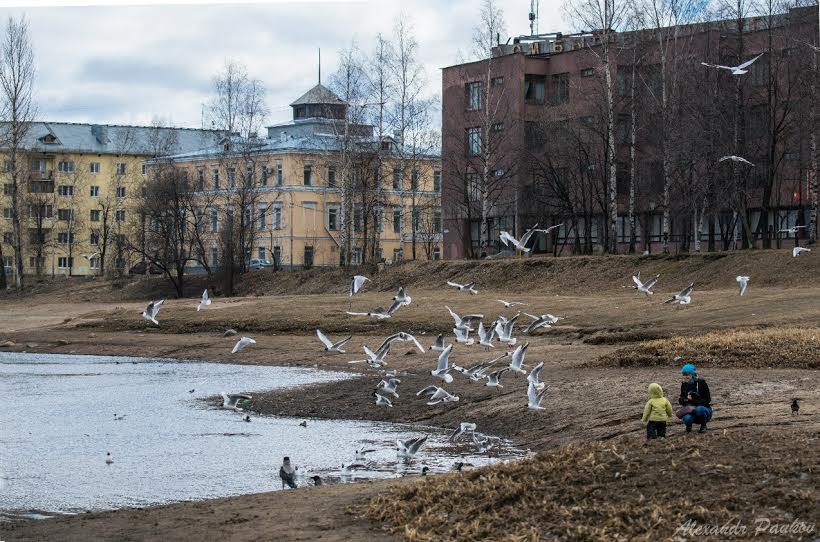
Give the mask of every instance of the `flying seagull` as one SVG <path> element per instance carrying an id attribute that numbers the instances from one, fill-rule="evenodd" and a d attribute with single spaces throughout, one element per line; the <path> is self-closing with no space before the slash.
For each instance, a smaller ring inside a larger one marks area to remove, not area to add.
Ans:
<path id="1" fill-rule="evenodd" d="M 401 381 L 400 379 L 396 378 L 390 378 L 387 380 L 381 380 L 377 385 L 377 391 L 382 391 L 383 393 L 387 393 L 391 394 L 396 398 L 400 398 L 397 392 L 397 388 Z"/>
<path id="2" fill-rule="evenodd" d="M 687 305 L 691 303 L 691 294 L 695 283 L 691 283 L 691 284 L 673 296 L 664 303 L 669 305 L 669 303 L 676 304 Z"/>
<path id="3" fill-rule="evenodd" d="M 229 394 L 222 392 L 221 394 L 223 401 L 222 407 L 225 408 L 240 409 L 239 405 L 241 401 L 250 401 L 252 398 L 252 396 L 243 394 Z"/>
<path id="4" fill-rule="evenodd" d="M 742 297 L 747 289 L 750 278 L 749 276 L 737 276 L 736 279 L 739 285 L 740 290 L 739 291 L 739 295 Z"/>
<path id="5" fill-rule="evenodd" d="M 201 299 L 198 305 L 197 306 L 197 312 L 199 312 L 203 307 L 212 305 L 211 304 L 211 299 L 209 298 L 208 291 L 209 290 L 205 289 L 201 297 Z"/>
<path id="6" fill-rule="evenodd" d="M 516 302 L 514 301 L 512 302 L 499 299 L 497 301 L 501 303 L 508 309 L 513 308 L 518 305 L 522 306 L 526 306 L 527 304 L 520 302 Z"/>
<path id="7" fill-rule="evenodd" d="M 280 468 L 279 475 L 282 482 L 282 488 L 283 490 L 286 484 L 291 488 L 296 488 L 297 486 L 295 481 L 297 468 L 292 466 L 289 457 L 284 457 L 283 462 Z"/>
<path id="8" fill-rule="evenodd" d="M 355 450 L 355 461 L 360 462 L 367 461 L 366 454 L 375 452 L 375 449 L 365 449 L 364 448 Z"/>
<path id="9" fill-rule="evenodd" d="M 468 292 L 471 294 L 475 295 L 479 292 L 474 289 L 475 282 L 465 284 L 461 284 L 450 281 L 447 281 L 447 285 L 455 288 L 463 292 Z"/>
<path id="10" fill-rule="evenodd" d="M 509 355 L 506 351 L 504 354 L 488 362 L 482 362 L 467 368 L 460 367 L 454 364 L 452 365 L 453 369 L 462 373 L 471 381 L 475 382 L 485 378 L 485 373 L 493 364 Z"/>
<path id="11" fill-rule="evenodd" d="M 321 342 L 325 345 L 325 351 L 339 353 L 346 353 L 342 348 L 350 339 L 351 341 L 352 336 L 348 336 L 348 337 L 335 343 L 331 342 L 328 337 L 323 334 L 320 329 L 316 329 L 316 333 Z"/>
<path id="12" fill-rule="evenodd" d="M 539 328 L 549 328 L 559 320 L 563 319 L 549 314 L 545 314 L 537 316 L 526 313 L 522 313 L 534 321 L 524 330 L 524 334 L 529 334 Z"/>
<path id="13" fill-rule="evenodd" d="M 366 316 L 378 320 L 383 320 L 391 317 L 395 310 L 402 304 L 395 302 L 391 305 L 390 310 L 386 309 L 382 306 L 378 306 L 371 312 L 357 312 L 345 311 L 347 315 L 358 316 Z"/>
<path id="14" fill-rule="evenodd" d="M 478 329 L 479 343 L 480 345 L 485 346 L 488 351 L 490 347 L 491 348 L 495 348 L 492 342 L 495 332 L 495 322 L 493 322 L 488 328 L 484 328 L 483 321 L 480 320 Z"/>
<path id="15" fill-rule="evenodd" d="M 444 343 L 444 334 L 439 334 L 434 343 L 430 347 L 431 351 L 439 352 L 443 352 L 445 348 Z"/>
<path id="16" fill-rule="evenodd" d="M 469 331 L 457 328 L 453 328 L 453 331 L 456 336 L 456 342 L 467 345 L 468 346 L 474 344 L 474 339 L 469 337 Z"/>
<path id="17" fill-rule="evenodd" d="M 527 372 L 523 369 L 524 365 L 524 361 L 527 349 L 528 349 L 528 343 L 524 343 L 519 345 L 511 355 L 512 359 L 510 363 L 509 368 L 516 372 L 524 374 Z"/>
<path id="18" fill-rule="evenodd" d="M 404 286 L 400 287 L 397 295 L 393 297 L 393 301 L 399 302 L 402 306 L 406 306 L 411 304 L 412 298 L 406 294 Z"/>
<path id="19" fill-rule="evenodd" d="M 452 394 L 443 389 L 443 388 L 431 385 L 421 390 L 417 394 L 417 396 L 426 395 L 430 395 L 427 405 L 432 406 L 444 402 L 459 402 L 459 397 Z"/>
<path id="20" fill-rule="evenodd" d="M 391 401 L 386 397 L 375 392 L 374 391 L 375 403 L 378 406 L 382 406 L 391 407 L 393 406 Z"/>
<path id="21" fill-rule="evenodd" d="M 742 157 L 733 155 L 724 156 L 717 161 L 720 163 L 728 160 L 732 161 L 746 164 L 752 167 L 755 167 L 753 163 Z"/>
<path id="22" fill-rule="evenodd" d="M 512 337 L 512 333 L 516 320 L 519 318 L 520 314 L 518 314 L 510 319 L 499 318 L 495 327 L 495 332 L 500 342 L 503 342 L 511 346 L 516 344 L 517 340 L 516 338 Z"/>
<path id="23" fill-rule="evenodd" d="M 503 374 L 511 369 L 507 367 L 502 369 L 495 371 L 486 376 L 487 380 L 484 386 L 490 387 L 494 387 L 500 389 L 504 387 L 500 383 L 500 379 Z"/>
<path id="24" fill-rule="evenodd" d="M 543 410 L 546 408 L 539 406 L 542 400 L 547 391 L 546 387 L 539 391 L 533 383 L 529 383 L 527 392 L 528 398 L 528 408 L 532 410 Z"/>
<path id="25" fill-rule="evenodd" d="M 105 461 L 107 465 L 111 465 L 114 462 L 110 452 L 107 452 L 106 459 Z"/>
<path id="26" fill-rule="evenodd" d="M 256 341 L 254 339 L 247 337 L 242 337 L 234 346 L 231 352 L 233 354 L 240 352 L 248 346 L 252 344 L 256 344 Z"/>
<path id="27" fill-rule="evenodd" d="M 803 247 L 797 246 L 795 248 L 794 246 L 792 253 L 793 257 L 797 257 L 803 252 L 811 252 L 811 249 Z"/>
<path id="28" fill-rule="evenodd" d="M 467 331 L 472 331 L 473 329 L 471 326 L 472 322 L 480 320 L 484 318 L 484 314 L 469 314 L 462 316 L 460 316 L 452 310 L 449 306 L 444 306 L 448 311 L 453 319 L 455 323 L 455 328 Z"/>
<path id="29" fill-rule="evenodd" d="M 380 346 L 379 351 L 396 341 L 405 342 L 411 342 L 415 344 L 415 345 L 421 353 L 425 353 L 425 349 L 414 336 L 408 333 L 404 332 L 400 332 L 390 336 L 386 338 Z"/>
<path id="30" fill-rule="evenodd" d="M 358 275 L 354 275 L 351 279 L 349 294 L 351 297 L 356 294 L 360 292 L 365 282 L 371 280 L 364 276 Z"/>
<path id="31" fill-rule="evenodd" d="M 387 364 L 385 359 L 390 349 L 389 345 L 384 348 L 380 349 L 375 353 L 365 345 L 362 346 L 367 356 L 367 359 L 361 360 L 353 360 L 348 362 L 349 364 L 360 363 L 366 363 L 375 369 Z"/>
<path id="32" fill-rule="evenodd" d="M 477 426 L 475 423 L 467 422 L 461 422 L 458 428 L 455 429 L 450 435 L 449 440 L 454 441 L 458 439 L 463 433 L 468 432 L 472 432 L 476 430 Z"/>
<path id="33" fill-rule="evenodd" d="M 159 326 L 159 322 L 155 319 L 158 314 L 161 306 L 165 299 L 157 301 L 152 301 L 142 313 L 143 318 L 149 321 L 158 326 Z"/>
<path id="34" fill-rule="evenodd" d="M 408 458 L 413 458 L 426 441 L 428 437 L 426 434 L 424 437 L 419 437 L 406 440 L 397 440 L 397 449 L 398 455 Z"/>
<path id="35" fill-rule="evenodd" d="M 800 226 L 795 226 L 785 229 L 779 230 L 778 234 L 779 233 L 787 233 L 790 235 L 796 235 L 800 229 L 806 228 L 805 224 Z"/>
<path id="36" fill-rule="evenodd" d="M 544 363 L 541 362 L 533 368 L 527 378 L 529 384 L 534 385 L 537 390 L 541 390 L 547 385 L 540 381 L 540 374 L 543 368 Z"/>
<path id="37" fill-rule="evenodd" d="M 477 452 L 482 453 L 489 451 L 493 447 L 494 447 L 497 441 L 502 440 L 497 437 L 491 437 L 474 431 L 471 436 L 474 444 L 476 448 Z"/>
<path id="38" fill-rule="evenodd" d="M 640 273 L 636 274 L 632 278 L 635 285 L 633 288 L 640 292 L 645 294 L 647 297 L 655 294 L 651 290 L 655 285 L 659 278 L 659 274 L 656 275 L 648 280 L 644 284 L 640 279 Z"/>
<path id="39" fill-rule="evenodd" d="M 722 65 L 710 64 L 705 62 L 701 62 L 701 64 L 707 67 L 729 70 L 733 75 L 742 75 L 748 72 L 747 68 L 763 55 L 765 53 L 761 53 L 755 57 L 737 66 L 726 66 Z"/>
<path id="40" fill-rule="evenodd" d="M 563 224 L 552 226 L 546 229 L 538 229 L 538 224 L 537 224 L 525 232 L 521 238 L 520 241 L 516 239 L 509 233 L 505 231 L 500 231 L 500 240 L 506 246 L 512 246 L 517 250 L 526 253 L 530 252 L 531 249 L 526 247 L 533 234 L 537 232 L 547 233 L 553 229 L 560 227 Z"/>
<path id="41" fill-rule="evenodd" d="M 451 368 L 448 366 L 449 362 L 449 357 L 453 347 L 453 345 L 451 344 L 446 347 L 444 351 L 440 353 L 437 364 L 437 368 L 431 372 L 431 375 L 444 380 L 444 382 L 449 383 L 453 381 L 453 377 L 449 373 Z"/>

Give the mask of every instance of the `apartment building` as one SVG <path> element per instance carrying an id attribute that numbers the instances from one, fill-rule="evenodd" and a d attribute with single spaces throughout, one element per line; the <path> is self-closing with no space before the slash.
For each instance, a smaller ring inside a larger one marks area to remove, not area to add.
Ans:
<path id="1" fill-rule="evenodd" d="M 211 130 L 49 122 L 34 122 L 29 128 L 17 161 L 18 171 L 24 168 L 19 185 L 23 234 L 22 238 L 24 274 L 58 275 L 92 275 L 117 268 L 126 270 L 139 259 L 128 250 L 128 238 L 140 222 L 135 206 L 145 174 L 144 160 L 164 154 L 191 151 L 213 143 L 220 136 Z M 0 175 L 3 192 L 0 196 L 3 260 L 7 273 L 15 273 L 11 165 L 6 152 L 0 149 L 2 164 Z"/>
<path id="2" fill-rule="evenodd" d="M 240 212 L 246 229 L 245 259 L 267 259 L 281 267 L 339 266 L 344 248 L 348 244 L 351 264 L 407 259 L 440 259 L 442 250 L 441 163 L 438 152 L 422 151 L 389 136 L 379 137 L 372 126 L 348 121 L 348 104 L 320 83 L 290 104 L 293 120 L 267 127 L 265 137 L 225 138 L 210 147 L 145 162 L 150 171 L 158 172 L 169 165 L 183 170 L 192 181 L 201 202 L 196 210 L 206 238 L 192 268 L 207 266 L 214 270 L 222 264 L 224 245 L 221 238 L 228 223 L 237 224 Z M 346 210 L 344 203 L 347 193 L 349 200 Z"/>

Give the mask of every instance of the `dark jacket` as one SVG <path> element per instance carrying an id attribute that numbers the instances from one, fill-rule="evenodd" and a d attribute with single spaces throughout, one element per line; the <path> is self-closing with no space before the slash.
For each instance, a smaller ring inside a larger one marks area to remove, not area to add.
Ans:
<path id="1" fill-rule="evenodd" d="M 711 398 L 709 388 L 704 379 L 695 377 L 694 382 L 690 380 L 686 382 L 682 382 L 679 400 L 679 405 L 703 406 L 711 408 Z M 694 399 L 690 402 L 687 397 L 691 393 Z"/>

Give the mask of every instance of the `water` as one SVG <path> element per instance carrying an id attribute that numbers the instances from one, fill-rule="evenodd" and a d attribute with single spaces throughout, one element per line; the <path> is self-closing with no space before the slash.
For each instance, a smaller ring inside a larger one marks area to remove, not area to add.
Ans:
<path id="1" fill-rule="evenodd" d="M 442 430 L 368 422 L 329 420 L 309 420 L 306 428 L 298 426 L 302 419 L 254 416 L 248 424 L 240 413 L 210 406 L 203 399 L 223 392 L 245 392 L 283 388 L 349 378 L 350 374 L 310 369 L 91 356 L 0 353 L 0 394 L 6 403 L 0 411 L 0 517 L 24 516 L 34 518 L 50 514 L 132 507 L 244 494 L 281 489 L 278 471 L 283 456 L 290 456 L 302 474 L 300 485 L 309 483 L 307 477 L 317 473 L 331 482 L 417 473 L 424 464 L 434 471 L 448 470 L 456 460 L 480 465 L 492 460 L 469 449 L 450 447 Z M 396 462 L 395 441 L 425 434 L 431 435 L 425 448 L 408 464 Z M 355 448 L 374 448 L 367 470 L 340 477 L 340 465 L 352 463 Z M 503 444 L 492 451 L 495 457 L 510 457 L 518 453 Z M 106 465 L 106 452 L 111 452 L 114 464 Z"/>

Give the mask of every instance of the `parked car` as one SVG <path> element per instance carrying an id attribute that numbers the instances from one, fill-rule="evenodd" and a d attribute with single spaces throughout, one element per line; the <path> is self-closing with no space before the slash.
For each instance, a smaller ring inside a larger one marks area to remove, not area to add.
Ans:
<path id="1" fill-rule="evenodd" d="M 267 268 L 272 268 L 273 264 L 270 260 L 266 259 L 251 259 L 247 264 L 248 269 L 255 269 L 259 270 Z"/>
<path id="2" fill-rule="evenodd" d="M 129 274 L 146 274 L 146 268 L 148 273 L 149 274 L 162 274 L 163 272 L 159 267 L 152 263 L 146 261 L 142 261 L 133 266 L 129 271 Z"/>

